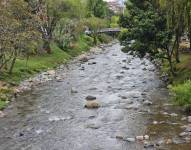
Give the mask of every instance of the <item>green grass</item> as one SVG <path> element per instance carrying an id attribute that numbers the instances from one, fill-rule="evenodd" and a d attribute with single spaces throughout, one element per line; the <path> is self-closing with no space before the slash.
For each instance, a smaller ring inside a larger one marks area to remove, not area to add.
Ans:
<path id="1" fill-rule="evenodd" d="M 175 65 L 176 71 L 176 76 L 172 77 L 171 75 L 172 84 L 173 83 L 170 87 L 170 89 L 173 94 L 173 99 L 175 103 L 176 104 L 177 104 L 184 107 L 187 110 L 191 110 L 191 53 L 182 53 L 180 56 L 180 58 L 181 62 Z M 169 70 L 168 64 L 165 61 L 162 71 L 164 72 L 168 72 Z"/>
<path id="2" fill-rule="evenodd" d="M 6 87 L 0 87 L 0 110 L 6 107 L 8 103 L 8 98 L 9 100 L 8 96 L 9 98 L 10 94 L 12 91 L 10 88 Z"/>
<path id="3" fill-rule="evenodd" d="M 180 56 L 180 58 L 181 62 L 176 64 L 174 61 L 174 63 L 176 75 L 174 76 L 170 76 L 170 78 L 173 82 L 174 85 L 184 83 L 186 81 L 191 79 L 191 53 L 182 53 Z M 161 72 L 164 72 L 168 74 L 171 74 L 169 70 L 169 65 L 167 61 L 166 60 L 163 64 L 163 66 Z"/>
<path id="4" fill-rule="evenodd" d="M 40 72 L 57 67 L 59 64 L 63 64 L 66 63 L 74 57 L 75 57 L 83 53 L 88 51 L 93 46 L 93 40 L 90 36 L 81 35 L 78 40 L 72 44 L 72 48 L 61 50 L 55 43 L 51 43 L 51 47 L 52 53 L 50 54 L 45 53 L 40 55 L 30 56 L 29 60 L 27 62 L 26 59 L 17 59 L 14 67 L 13 72 L 11 75 L 7 73 L 1 74 L 0 75 L 0 81 L 2 81 L 5 83 L 11 83 L 18 84 L 23 80 L 31 77 Z M 9 99 L 12 92 L 12 86 L 8 87 L 1 87 L 1 83 L 0 85 L 0 110 L 5 108 L 7 105 L 9 101 L 7 100 Z M 100 41 L 98 42 L 103 42 L 101 41 Z"/>
<path id="5" fill-rule="evenodd" d="M 12 82 L 17 84 L 24 79 L 28 78 L 37 73 L 49 69 L 53 68 L 59 65 L 60 64 L 66 63 L 72 58 L 84 52 L 88 51 L 91 45 L 89 40 L 85 40 L 87 39 L 83 36 L 82 37 L 81 36 L 77 42 L 76 41 L 73 48 L 65 50 L 60 50 L 62 49 L 58 48 L 56 44 L 54 43 L 51 44 L 52 53 L 50 54 L 46 54 L 34 56 L 31 56 L 27 63 L 26 59 L 17 59 L 15 66 L 11 75 L 7 73 L 4 73 L 0 78 L 0 80 L 7 82 L 12 83 Z"/>
<path id="6" fill-rule="evenodd" d="M 4 101 L 0 100 L 0 110 L 4 109 L 6 107 L 7 103 Z"/>
<path id="7" fill-rule="evenodd" d="M 191 53 L 183 53 L 185 54 L 181 54 L 181 62 L 176 65 L 177 73 L 176 77 L 174 79 L 174 84 L 177 84 L 185 82 L 187 80 L 191 79 Z"/>
<path id="8" fill-rule="evenodd" d="M 171 91 L 174 93 L 174 97 L 175 103 L 181 106 L 183 106 L 187 108 L 191 108 L 191 80 L 186 81 L 185 83 L 172 86 Z"/>

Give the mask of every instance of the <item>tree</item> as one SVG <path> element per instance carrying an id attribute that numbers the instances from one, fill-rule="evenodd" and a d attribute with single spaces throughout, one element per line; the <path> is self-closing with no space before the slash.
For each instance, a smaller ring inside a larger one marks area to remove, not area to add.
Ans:
<path id="1" fill-rule="evenodd" d="M 164 14 L 156 9 L 154 5 L 148 0 L 131 0 L 125 5 L 127 6 L 128 14 L 120 17 L 120 25 L 122 25 L 122 27 L 127 28 L 128 31 L 124 32 L 124 35 L 121 36 L 121 43 L 125 46 L 124 50 L 127 51 L 136 51 L 139 55 L 141 57 L 145 56 L 145 54 L 149 53 L 152 57 L 156 57 L 168 60 L 171 71 L 174 76 L 174 70 L 173 66 L 172 57 L 174 48 L 174 44 L 172 47 L 172 31 L 166 27 L 166 19 Z M 129 42 L 129 41 L 133 41 L 134 42 Z"/>
<path id="2" fill-rule="evenodd" d="M 99 18 L 103 18 L 107 16 L 109 11 L 109 9 L 107 5 L 107 3 L 102 0 L 88 0 L 87 3 L 87 8 L 90 14 L 90 16 L 92 15 Z"/>
<path id="3" fill-rule="evenodd" d="M 92 18 L 89 18 L 85 20 L 84 19 L 84 24 L 89 28 L 92 33 L 92 35 L 94 39 L 94 43 L 96 46 L 97 42 L 98 32 L 99 31 L 103 28 L 104 28 L 108 26 L 108 24 L 106 20 L 94 17 L 90 17 Z"/>
<path id="4" fill-rule="evenodd" d="M 17 58 L 22 55 L 27 55 L 29 54 L 29 50 L 28 48 L 36 42 L 38 42 L 38 35 L 39 37 L 38 31 L 36 27 L 33 22 L 34 21 L 36 20 L 34 16 L 32 15 L 31 10 L 27 3 L 22 0 L 14 0 L 10 1 L 3 1 L 6 3 L 1 3 L 1 8 L 0 19 L 1 20 L 0 27 L 0 34 L 1 32 L 0 41 L 0 46 L 1 44 L 0 51 L 0 63 L 1 61 L 0 67 L 0 71 L 7 69 L 9 69 L 9 73 L 12 73 L 13 68 L 15 64 Z"/>
<path id="5" fill-rule="evenodd" d="M 188 0 L 170 0 L 172 1 L 166 0 L 160 0 L 159 3 L 160 9 L 165 13 L 167 20 L 167 27 L 173 31 L 173 35 L 175 36 L 175 54 L 176 62 L 178 63 L 180 62 L 179 53 L 179 46 L 181 41 L 181 37 L 185 31 L 186 29 L 186 20 L 187 16 L 189 19 L 187 12 Z M 188 21 L 189 23 L 189 20 Z M 189 29 L 189 26 L 188 27 Z"/>

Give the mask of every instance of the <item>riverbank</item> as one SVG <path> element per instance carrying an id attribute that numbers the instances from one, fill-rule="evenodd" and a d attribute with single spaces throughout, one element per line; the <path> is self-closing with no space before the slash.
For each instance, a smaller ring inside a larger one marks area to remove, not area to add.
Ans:
<path id="1" fill-rule="evenodd" d="M 170 76 L 170 79 L 169 77 L 171 84 L 169 85 L 169 89 L 171 90 L 173 97 L 174 103 L 183 107 L 184 110 L 186 110 L 186 112 L 190 113 L 191 107 L 191 92 L 190 94 L 191 88 L 191 81 L 190 83 L 191 77 L 191 52 L 187 51 L 183 51 L 185 52 L 181 52 L 180 57 L 180 63 L 177 63 L 175 66 L 176 70 L 176 75 L 174 76 Z M 165 62 L 163 65 L 162 72 L 164 72 L 167 74 L 169 69 L 167 64 Z"/>
<path id="2" fill-rule="evenodd" d="M 17 90 L 17 86 L 24 80 L 29 79 L 37 74 L 39 74 L 42 72 L 46 72 L 47 70 L 51 70 L 63 64 L 67 64 L 73 58 L 88 51 L 94 46 L 93 41 L 94 40 L 90 38 L 92 37 L 85 36 L 83 35 L 74 43 L 72 48 L 65 50 L 60 49 L 55 43 L 51 44 L 52 53 L 50 54 L 43 54 L 39 55 L 31 56 L 28 61 L 26 59 L 20 58 L 22 59 L 17 59 L 13 72 L 11 75 L 7 73 L 4 74 L 0 76 L 0 110 L 1 110 L 6 107 L 13 94 L 13 93 L 22 92 Z M 108 38 L 106 39 L 100 39 L 98 43 L 99 44 L 101 44 L 101 42 L 107 43 L 112 40 L 110 37 L 106 36 L 103 36 Z"/>

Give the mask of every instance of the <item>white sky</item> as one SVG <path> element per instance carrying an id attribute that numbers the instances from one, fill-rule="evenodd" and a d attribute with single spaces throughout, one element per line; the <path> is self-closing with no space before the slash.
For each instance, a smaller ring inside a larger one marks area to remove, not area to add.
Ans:
<path id="1" fill-rule="evenodd" d="M 108 2 L 113 1 L 117 1 L 121 3 L 121 5 L 124 0 L 103 0 Z"/>

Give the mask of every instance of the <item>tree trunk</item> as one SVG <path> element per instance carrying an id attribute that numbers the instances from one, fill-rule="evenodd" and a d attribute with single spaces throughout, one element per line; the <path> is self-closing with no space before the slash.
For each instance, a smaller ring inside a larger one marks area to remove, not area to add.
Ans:
<path id="1" fill-rule="evenodd" d="M 171 52 L 167 47 L 167 58 L 169 63 L 170 71 L 171 72 L 173 76 L 175 76 L 174 65 L 173 67 L 172 58 Z"/>
<path id="2" fill-rule="evenodd" d="M 191 50 L 191 31 L 190 33 L 190 52 Z"/>
<path id="3" fill-rule="evenodd" d="M 46 39 L 44 40 L 43 49 L 49 54 L 51 54 L 50 41 Z"/>
<path id="4" fill-rule="evenodd" d="M 180 38 L 179 29 L 177 29 L 176 34 L 176 52 L 175 50 L 176 62 L 179 63 L 180 63 L 180 55 L 179 52 L 180 54 L 179 49 Z"/>
<path id="5" fill-rule="evenodd" d="M 13 74 L 12 73 L 16 60 L 17 56 L 14 56 L 13 61 L 12 59 L 11 65 L 9 70 L 9 74 Z"/>

